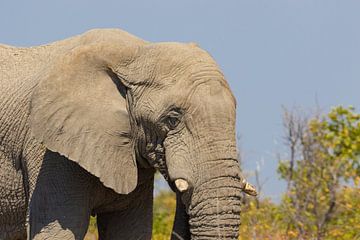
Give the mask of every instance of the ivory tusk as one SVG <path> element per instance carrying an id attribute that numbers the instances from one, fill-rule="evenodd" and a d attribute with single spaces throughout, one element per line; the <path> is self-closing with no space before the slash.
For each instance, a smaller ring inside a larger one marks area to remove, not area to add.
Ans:
<path id="1" fill-rule="evenodd" d="M 181 192 L 183 192 L 187 190 L 189 186 L 188 182 L 186 180 L 179 178 L 180 179 L 176 179 L 175 182 L 176 188 Z"/>
<path id="2" fill-rule="evenodd" d="M 258 194 L 255 188 L 255 187 L 250 184 L 249 184 L 244 178 L 242 182 L 243 184 L 242 191 L 247 194 L 253 196 L 257 196 Z"/>

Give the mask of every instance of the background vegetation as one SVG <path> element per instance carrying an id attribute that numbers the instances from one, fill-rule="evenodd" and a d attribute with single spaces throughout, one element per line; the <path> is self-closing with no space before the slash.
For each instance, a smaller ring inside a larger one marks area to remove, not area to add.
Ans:
<path id="1" fill-rule="evenodd" d="M 260 195 L 258 199 L 243 195 L 242 225 L 240 229 L 240 239 L 244 240 L 251 239 L 335 239 L 342 239 L 347 240 L 360 239 L 360 114 L 356 113 L 354 108 L 335 107 L 328 114 L 324 115 L 317 113 L 310 116 L 302 112 L 285 110 L 283 119 L 284 127 L 284 141 L 285 151 L 279 153 L 278 176 L 287 183 L 287 187 L 280 202 L 276 203 L 261 195 L 261 189 L 266 186 L 261 183 L 261 171 L 255 170 L 255 177 Z M 162 191 L 155 197 L 154 213 L 153 240 L 170 239 L 175 206 L 175 196 L 172 192 Z M 97 239 L 95 218 L 92 218 L 87 239 Z"/>

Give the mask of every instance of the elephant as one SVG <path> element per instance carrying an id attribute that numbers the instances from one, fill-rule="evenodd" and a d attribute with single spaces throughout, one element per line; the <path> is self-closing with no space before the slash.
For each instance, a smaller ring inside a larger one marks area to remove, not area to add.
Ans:
<path id="1" fill-rule="evenodd" d="M 161 42 L 157 43 L 148 42 L 119 29 L 94 29 L 77 36 L 44 45 L 29 48 L 0 45 L 0 167 L 0 239 L 84 239 L 91 215 L 96 215 L 100 239 L 151 239 L 154 173 L 159 170 L 177 196 L 176 211 L 172 239 L 237 239 L 240 222 L 240 204 L 243 191 L 251 194 L 255 191 L 242 177 L 237 158 L 235 131 L 236 101 L 222 72 L 211 56 L 194 43 Z"/>

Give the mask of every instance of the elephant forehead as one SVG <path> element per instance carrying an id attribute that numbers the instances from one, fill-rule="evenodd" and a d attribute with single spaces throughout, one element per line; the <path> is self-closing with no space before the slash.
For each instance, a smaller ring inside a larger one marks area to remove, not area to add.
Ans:
<path id="1" fill-rule="evenodd" d="M 210 55 L 204 50 L 193 44 L 175 43 L 158 43 L 146 45 L 142 51 L 139 51 L 139 58 L 141 65 L 136 66 L 141 69 L 142 76 L 148 76 L 150 89 L 154 90 L 149 92 L 147 97 L 156 102 L 164 100 L 168 101 L 171 97 L 175 101 L 181 101 L 189 99 L 194 92 L 201 93 L 194 90 L 200 86 L 210 85 L 211 89 L 210 94 L 214 98 L 220 97 L 217 91 L 224 91 L 234 105 L 236 101 L 222 72 L 219 67 Z M 150 92 L 156 92 L 155 96 Z"/>
<path id="2" fill-rule="evenodd" d="M 161 78 L 167 82 L 178 82 L 181 87 L 187 88 L 191 87 L 195 88 L 199 85 L 208 84 L 207 82 L 211 82 L 211 85 L 215 86 L 212 92 L 216 91 L 216 89 L 223 90 L 225 89 L 231 96 L 234 102 L 236 102 L 227 82 L 220 68 L 212 57 L 204 50 L 193 44 L 165 43 L 161 46 L 160 62 L 159 60 L 157 68 Z"/>
<path id="3" fill-rule="evenodd" d="M 154 105 L 166 107 L 168 105 L 182 106 L 185 108 L 195 107 L 199 105 L 204 105 L 208 109 L 218 108 L 227 109 L 236 109 L 236 100 L 226 81 L 221 73 L 217 72 L 208 72 L 206 73 L 198 73 L 193 76 L 179 76 L 179 79 L 168 82 L 165 80 L 168 84 L 164 84 L 162 88 L 156 90 L 145 94 L 148 101 Z"/>
<path id="4" fill-rule="evenodd" d="M 236 107 L 236 101 L 232 93 L 229 88 L 220 81 L 208 81 L 201 84 L 197 84 L 196 88 L 194 88 L 189 99 L 188 98 L 189 105 L 193 106 L 197 113 L 202 112 L 207 114 L 204 115 L 216 115 L 220 116 L 221 115 L 234 116 Z"/>

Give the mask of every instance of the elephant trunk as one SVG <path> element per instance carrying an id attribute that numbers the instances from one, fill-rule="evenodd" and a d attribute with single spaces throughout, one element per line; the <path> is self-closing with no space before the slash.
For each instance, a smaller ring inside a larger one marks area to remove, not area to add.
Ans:
<path id="1" fill-rule="evenodd" d="M 211 86 L 196 89 L 202 94 L 194 94 L 191 100 L 202 104 L 191 110 L 195 113 L 188 118 L 186 127 L 176 138 L 168 139 L 165 143 L 167 165 L 171 182 L 176 188 L 178 193 L 181 197 L 181 201 L 185 204 L 188 217 L 188 225 L 191 239 L 237 239 L 239 234 L 240 220 L 240 210 L 242 185 L 239 163 L 237 159 L 237 148 L 235 134 L 235 105 L 230 93 L 225 90 L 214 81 Z M 177 220 L 173 229 L 184 229 L 176 226 Z M 187 231 L 178 231 L 185 233 Z"/>
<path id="2" fill-rule="evenodd" d="M 239 179 L 231 177 L 222 177 L 220 176 L 206 182 L 196 189 L 193 192 L 188 212 L 189 214 L 189 223 L 191 235 L 191 239 L 238 239 L 238 235 L 240 222 L 240 217 L 241 191 Z"/>
<path id="3" fill-rule="evenodd" d="M 226 136 L 211 136 L 212 142 L 200 142 L 203 148 L 196 148 L 194 155 L 198 160 L 194 168 L 197 178 L 189 178 L 188 184 L 182 180 L 182 175 L 184 180 L 188 179 L 186 174 L 179 175 L 174 182 L 182 201 L 186 206 L 186 210 L 188 217 L 188 225 L 190 239 L 195 240 L 206 239 L 206 240 L 215 239 L 238 239 L 240 223 L 241 197 L 243 184 L 238 161 L 236 157 L 237 156 L 235 140 L 230 139 Z M 181 229 L 183 233 L 185 237 L 187 232 Z M 189 239 L 189 238 L 177 238 L 180 239 Z M 186 169 L 192 168 L 188 166 Z"/>

